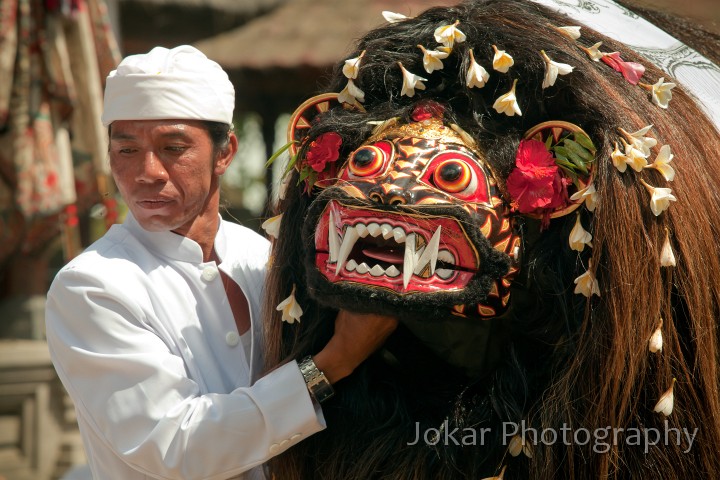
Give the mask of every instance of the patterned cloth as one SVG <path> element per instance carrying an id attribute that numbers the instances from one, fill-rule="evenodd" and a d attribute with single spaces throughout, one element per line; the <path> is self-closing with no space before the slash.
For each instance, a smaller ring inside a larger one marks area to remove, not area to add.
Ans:
<path id="1" fill-rule="evenodd" d="M 652 62 L 679 82 L 694 98 L 720 131 L 720 97 L 717 93 L 720 89 L 720 67 L 693 49 L 633 12 L 611 0 L 531 0 L 547 7 L 567 15 L 573 19 L 586 25 L 611 38 L 623 43 Z"/>
<path id="2" fill-rule="evenodd" d="M 0 95 L 0 245 L 0 262 L 15 251 L 33 252 L 58 234 L 58 225 L 66 237 L 77 238 L 67 232 L 77 226 L 77 212 L 84 212 L 110 193 L 106 157 L 107 142 L 106 133 L 99 120 L 102 102 L 102 81 L 121 58 L 109 25 L 105 0 L 0 0 Z M 66 244 L 66 256 L 71 257 L 81 246 Z"/>

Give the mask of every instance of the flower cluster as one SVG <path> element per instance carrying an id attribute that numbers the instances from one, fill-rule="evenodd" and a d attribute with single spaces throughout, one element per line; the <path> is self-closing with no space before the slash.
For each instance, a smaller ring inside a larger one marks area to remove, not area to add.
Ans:
<path id="1" fill-rule="evenodd" d="M 551 215 L 564 215 L 583 203 L 590 212 L 594 211 L 597 204 L 597 193 L 592 182 L 592 165 L 595 159 L 596 148 L 588 136 L 577 127 L 561 122 L 549 122 L 538 131 L 534 129 L 528 132 L 527 138 L 521 141 L 516 154 L 515 167 L 508 177 L 506 184 L 513 209 L 520 213 L 541 218 L 541 228 L 547 228 Z M 580 214 L 578 212 L 575 224 L 570 234 L 569 243 L 571 249 L 581 252 L 587 247 L 592 248 L 592 234 L 583 227 Z M 587 296 L 600 295 L 599 285 L 590 266 L 588 270 L 575 279 L 575 293 Z M 576 190 L 572 195 L 568 194 L 571 189 Z"/>
<path id="2" fill-rule="evenodd" d="M 587 135 L 579 131 L 556 137 L 552 132 L 544 141 L 534 138 L 521 140 L 516 156 L 515 167 L 507 179 L 507 189 L 511 196 L 514 209 L 521 213 L 539 216 L 547 223 L 550 215 L 579 201 L 585 201 L 587 195 L 594 207 L 594 187 L 590 191 L 590 186 L 584 184 L 589 178 L 591 165 L 594 160 L 595 147 Z M 568 190 L 573 185 L 577 191 L 570 197 Z"/>
<path id="3" fill-rule="evenodd" d="M 620 127 L 622 150 L 616 142 L 611 157 L 613 164 L 619 172 L 624 173 L 628 166 L 638 173 L 646 169 L 654 169 L 661 173 L 667 182 L 673 181 L 676 173 L 670 163 L 674 157 L 669 145 L 662 145 L 653 163 L 648 163 L 648 158 L 651 154 L 651 149 L 657 145 L 657 140 L 647 135 L 653 125 L 649 125 L 635 132 L 630 133 Z M 671 188 L 655 187 L 648 184 L 644 179 L 639 180 L 646 188 L 650 195 L 650 206 L 654 215 L 658 216 L 670 206 L 670 202 L 676 201 L 676 197 L 672 193 Z"/>
<path id="4" fill-rule="evenodd" d="M 340 148 L 342 144 L 342 139 L 339 134 L 332 132 L 327 132 L 320 135 L 309 144 L 306 150 L 304 160 L 300 166 L 300 174 L 299 181 L 305 181 L 307 194 L 316 182 L 336 177 L 337 172 L 337 167 L 336 163 L 340 154 Z"/>
<path id="5" fill-rule="evenodd" d="M 590 47 L 579 46 L 591 59 L 597 62 L 600 61 L 608 65 L 621 74 L 630 83 L 634 85 L 638 85 L 650 92 L 653 103 L 662 108 L 666 109 L 672 97 L 672 90 L 677 84 L 665 81 L 663 76 L 653 85 L 640 82 L 640 78 L 645 74 L 645 67 L 635 62 L 629 62 L 622 59 L 619 52 L 606 53 L 601 51 L 602 42 L 598 42 Z"/>
<path id="6" fill-rule="evenodd" d="M 533 139 L 521 141 L 517 153 L 515 167 L 507 179 L 507 188 L 513 200 L 516 210 L 524 214 L 545 214 L 559 208 L 567 205 L 568 199 L 567 186 L 570 180 L 562 176 L 551 152 L 547 150 L 543 142 Z"/>

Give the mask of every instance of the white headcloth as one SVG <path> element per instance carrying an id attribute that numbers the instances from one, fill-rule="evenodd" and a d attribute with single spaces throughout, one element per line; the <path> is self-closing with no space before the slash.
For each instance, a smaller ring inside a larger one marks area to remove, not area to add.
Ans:
<path id="1" fill-rule="evenodd" d="M 107 78 L 104 98 L 103 125 L 107 126 L 115 120 L 142 120 L 175 119 L 207 120 L 231 124 L 235 100 L 234 88 L 225 71 L 215 62 L 207 58 L 202 52 L 191 46 L 184 45 L 171 49 L 156 47 L 146 54 L 131 55 L 122 60 L 117 69 L 111 72 Z"/>
<path id="2" fill-rule="evenodd" d="M 623 43 L 633 50 L 647 58 L 658 67 L 679 81 L 686 90 L 695 97 L 700 106 L 720 131 L 720 98 L 717 93 L 720 89 L 720 67 L 693 49 L 633 12 L 611 0 L 531 0 L 564 14 L 613 39 Z"/>

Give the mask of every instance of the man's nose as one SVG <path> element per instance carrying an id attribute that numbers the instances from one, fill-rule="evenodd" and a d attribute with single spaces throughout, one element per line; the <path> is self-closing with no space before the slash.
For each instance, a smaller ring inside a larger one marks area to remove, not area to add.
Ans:
<path id="1" fill-rule="evenodd" d="M 137 177 L 137 181 L 141 183 L 148 183 L 163 182 L 168 180 L 168 174 L 163 164 L 154 151 L 147 151 L 143 157 L 141 168 Z"/>

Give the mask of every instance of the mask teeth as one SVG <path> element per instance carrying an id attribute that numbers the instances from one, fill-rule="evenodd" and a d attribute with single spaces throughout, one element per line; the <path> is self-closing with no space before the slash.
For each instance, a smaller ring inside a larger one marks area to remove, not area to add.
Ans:
<path id="1" fill-rule="evenodd" d="M 337 233 L 334 214 L 330 211 L 328 228 L 329 258 L 330 263 L 336 262 L 334 274 L 338 275 L 343 269 L 361 274 L 368 274 L 374 277 L 386 276 L 391 278 L 395 278 L 402 274 L 404 288 L 406 289 L 413 274 L 419 276 L 428 277 L 436 274 L 443 279 L 448 279 L 455 271 L 450 269 L 435 269 L 438 259 L 448 264 L 455 264 L 455 257 L 447 250 L 439 250 L 442 227 L 438 227 L 427 244 L 418 248 L 418 243 L 423 243 L 423 238 L 414 233 L 406 233 L 402 228 L 374 222 L 367 224 L 359 223 L 353 226 L 348 226 L 342 236 Z M 368 237 L 381 237 L 387 240 L 392 238 L 399 244 L 405 243 L 403 267 L 402 273 L 395 265 L 384 268 L 379 265 L 370 266 L 363 262 L 359 264 L 354 260 L 348 258 L 358 239 Z"/>

